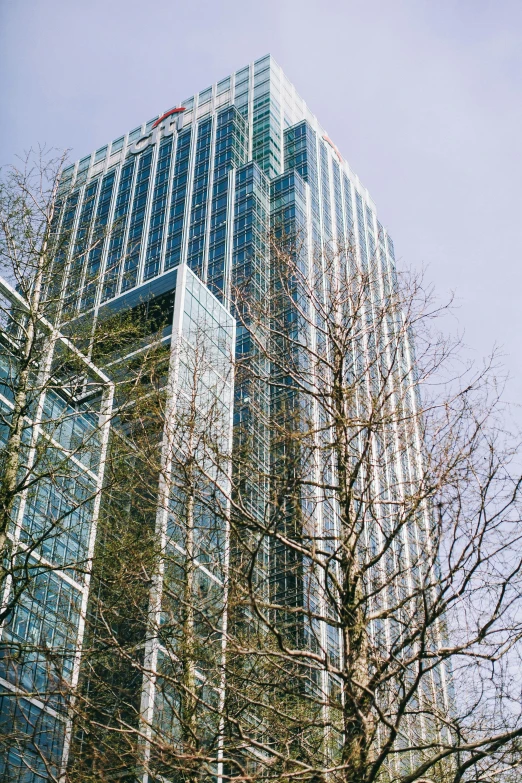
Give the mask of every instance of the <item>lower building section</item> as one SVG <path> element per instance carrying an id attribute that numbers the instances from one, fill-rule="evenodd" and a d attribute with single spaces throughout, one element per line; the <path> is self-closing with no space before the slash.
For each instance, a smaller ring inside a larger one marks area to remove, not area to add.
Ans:
<path id="1" fill-rule="evenodd" d="M 214 712 L 223 695 L 220 671 L 226 615 L 224 590 L 229 554 L 228 510 L 233 394 L 234 319 L 185 265 L 138 289 L 108 302 L 90 332 L 91 353 L 104 368 L 99 377 L 115 397 L 112 416 L 100 381 L 87 404 L 67 396 L 71 381 L 57 377 L 58 367 L 49 356 L 49 382 L 36 397 L 36 414 L 27 435 L 31 475 L 14 506 L 7 579 L 4 583 L 5 616 L 1 644 L 3 780 L 33 782 L 61 777 L 66 767 L 72 780 L 100 767 L 133 776 L 166 766 L 162 758 L 176 737 L 183 743 L 194 720 L 202 720 L 199 693 L 204 687 Z M 3 408 L 7 421 L 17 387 L 15 345 L 6 333 L 2 361 L 4 385 Z M 85 322 L 68 325 L 69 338 L 85 332 Z M 118 733 L 131 726 L 135 741 L 119 742 Z M 92 375 L 92 363 L 86 360 L 86 371 Z"/>
<path id="2" fill-rule="evenodd" d="M 0 639 L 0 686 L 2 693 L 1 780 L 36 781 L 60 776 L 71 739 L 71 705 L 78 681 L 91 574 L 91 564 L 98 521 L 114 387 L 106 376 L 43 320 L 33 346 L 33 370 L 25 381 L 20 375 L 28 315 L 25 302 L 2 280 L 2 294 L 12 306 L 7 329 L 0 334 L 0 413 L 3 424 L 0 434 L 4 456 L 13 451 L 16 406 L 25 394 L 22 435 L 17 454 L 17 481 L 10 506 L 3 566 Z"/>

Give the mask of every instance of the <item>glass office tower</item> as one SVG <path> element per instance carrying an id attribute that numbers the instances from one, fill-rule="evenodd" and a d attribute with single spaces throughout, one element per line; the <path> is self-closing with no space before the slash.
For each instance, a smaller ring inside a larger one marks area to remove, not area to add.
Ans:
<path id="1" fill-rule="evenodd" d="M 366 257 L 376 251 L 378 242 L 384 259 L 393 265 L 393 242 L 377 219 L 375 207 L 366 190 L 271 56 L 267 56 L 132 130 L 64 171 L 61 189 L 69 192 L 64 216 L 70 226 L 79 225 L 78 243 L 107 223 L 117 220 L 119 231 L 70 271 L 67 298 L 67 314 L 97 307 L 117 295 L 159 275 L 184 262 L 226 303 L 230 296 L 230 285 L 248 259 L 258 259 L 266 275 L 266 230 L 271 224 L 271 201 L 282 186 L 280 178 L 290 171 L 296 172 L 297 186 L 310 202 L 316 239 L 325 242 L 334 236 L 348 240 L 354 232 L 361 252 Z"/>
<path id="2" fill-rule="evenodd" d="M 377 218 L 375 204 L 349 165 L 270 54 L 169 109 L 80 160 L 63 173 L 64 220 L 73 228 L 73 242 L 78 248 L 109 224 L 116 228 L 87 255 L 78 255 L 66 272 L 64 287 L 66 317 L 73 317 L 90 309 L 95 314 L 114 298 L 165 275 L 178 264 L 186 264 L 227 308 L 233 288 L 248 279 L 248 298 L 259 305 L 266 299 L 271 277 L 270 235 L 283 223 L 286 233 L 301 232 L 310 254 L 325 251 L 335 242 L 344 247 L 353 243 L 362 265 L 376 258 L 387 286 L 394 287 L 394 242 Z M 255 370 L 248 378 L 236 377 L 234 416 L 236 434 L 248 432 L 249 448 L 255 453 L 259 475 L 267 474 L 271 463 L 269 417 L 274 404 L 267 382 L 270 369 L 253 342 L 243 319 L 237 329 L 236 357 L 248 356 Z M 259 569 L 269 572 L 272 585 L 283 584 L 286 578 L 268 544 L 259 553 Z M 262 522 L 269 491 L 265 481 L 252 478 L 251 505 Z M 332 651 L 337 645 L 334 632 L 327 632 Z"/>
<path id="3" fill-rule="evenodd" d="M 393 290 L 396 284 L 393 239 L 379 221 L 373 201 L 342 155 L 270 54 L 162 112 L 64 170 L 60 190 L 62 230 L 71 233 L 71 259 L 57 259 L 53 284 L 61 289 L 64 321 L 88 314 L 95 320 L 112 307 L 132 309 L 143 295 L 158 296 L 176 288 L 175 277 L 183 269 L 184 278 L 199 289 L 195 299 L 212 301 L 231 317 L 233 288 L 242 284 L 245 298 L 260 309 L 268 295 L 273 277 L 270 237 L 282 227 L 290 235 L 299 232 L 305 242 L 301 252 L 310 259 L 337 244 L 342 247 L 353 246 L 362 269 L 374 265 L 382 290 Z M 248 436 L 250 453 L 255 455 L 256 468 L 242 489 L 252 514 L 262 522 L 271 491 L 266 478 L 274 462 L 269 421 L 280 403 L 270 388 L 270 364 L 248 331 L 248 316 L 242 313 L 234 332 L 236 360 L 247 356 L 251 372 L 235 375 L 233 417 L 236 448 Z M 305 600 L 305 586 L 288 577 L 289 560 L 263 540 L 258 551 L 259 584 L 284 604 Z M 163 656 L 161 640 L 153 633 L 147 654 L 153 676 L 143 686 L 141 708 L 149 728 L 154 722 L 154 679 Z M 340 643 L 337 628 L 323 623 L 320 633 L 333 660 L 339 656 Z M 392 472 L 415 475 L 417 455 L 407 445 Z M 413 529 L 406 546 L 413 560 L 420 557 L 421 539 Z M 335 525 L 335 509 L 324 505 L 319 523 L 329 530 Z M 222 387 L 224 419 L 230 413 L 232 386 Z M 160 585 L 153 597 L 159 619 L 162 611 Z M 169 524 L 158 511 L 158 531 L 163 535 Z M 204 566 L 217 584 L 222 577 L 211 567 Z M 233 318 L 224 329 L 231 335 Z M 328 682 L 321 683 L 322 691 L 328 693 Z"/>
<path id="4" fill-rule="evenodd" d="M 99 235 L 108 224 L 117 228 L 89 254 L 70 266 L 65 283 L 65 311 L 68 318 L 89 309 L 96 310 L 118 295 L 168 272 L 179 263 L 185 263 L 228 308 L 232 288 L 248 278 L 251 302 L 263 303 L 270 285 L 270 235 L 276 224 L 293 210 L 296 227 L 306 227 L 309 247 L 325 247 L 334 239 L 343 244 L 355 240 L 362 260 L 379 253 L 386 275 L 394 275 L 394 252 L 392 240 L 378 220 L 371 197 L 270 54 L 160 114 L 85 157 L 63 173 L 64 222 L 75 232 L 75 248 Z M 242 432 L 248 429 L 249 447 L 255 454 L 260 474 L 269 472 L 270 440 L 267 422 L 270 414 L 270 391 L 262 380 L 269 372 L 268 364 L 249 338 L 248 329 L 240 325 L 237 330 L 236 355 L 249 355 L 254 371 L 248 379 L 236 378 L 234 417 Z M 251 479 L 252 506 L 262 521 L 269 490 L 265 481 Z M 261 569 L 268 568 L 269 552 L 263 548 L 259 555 Z"/>

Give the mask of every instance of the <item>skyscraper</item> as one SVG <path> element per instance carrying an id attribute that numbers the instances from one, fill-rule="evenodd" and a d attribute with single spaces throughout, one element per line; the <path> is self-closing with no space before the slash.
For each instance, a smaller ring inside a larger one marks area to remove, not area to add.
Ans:
<path id="1" fill-rule="evenodd" d="M 97 323 L 112 312 L 130 312 L 150 301 L 158 302 L 170 332 L 163 336 L 174 354 L 174 322 L 180 339 L 191 329 L 186 300 L 199 312 L 200 326 L 222 332 L 220 353 L 211 369 L 217 380 L 220 427 L 224 433 L 232 410 L 232 386 L 223 365 L 234 343 L 237 371 L 233 392 L 234 448 L 238 450 L 248 438 L 248 454 L 255 468 L 241 486 L 252 524 L 263 530 L 280 455 L 270 422 L 288 415 L 290 393 L 283 388 L 286 382 L 248 319 L 272 299 L 278 273 L 272 238 L 299 237 L 298 265 L 303 277 L 327 290 L 331 282 L 324 260 L 341 248 L 351 247 L 361 269 L 375 274 L 363 316 L 371 334 L 354 361 L 355 374 L 372 376 L 378 344 L 393 342 L 394 323 L 378 319 L 373 302 L 377 287 L 386 296 L 397 287 L 393 242 L 377 218 L 375 205 L 350 166 L 271 56 L 266 56 L 149 120 L 64 170 L 59 192 L 61 231 L 70 235 L 68 255 L 57 257 L 48 290 L 60 298 L 60 323 L 88 318 Z M 338 625 L 325 604 L 328 587 L 307 572 L 306 557 L 267 536 L 260 536 L 256 550 L 258 580 L 268 599 L 287 608 L 300 644 L 319 644 L 334 663 L 341 659 L 342 644 Z M 143 722 L 145 755 L 150 728 L 159 720 L 174 726 L 168 705 L 157 700 L 154 687 L 167 657 L 159 629 L 164 622 L 163 588 L 158 577 L 149 594 L 149 612 L 154 624 L 143 631 L 145 677 L 136 689 L 135 710 Z M 419 455 L 417 423 L 402 444 L 399 458 L 388 458 L 387 434 L 372 437 L 381 460 L 376 481 L 384 503 L 394 503 L 393 483 L 414 481 Z M 338 512 L 332 499 L 300 496 L 298 509 L 290 501 L 283 524 L 297 536 L 296 526 L 309 517 L 326 553 L 335 535 Z M 201 547 L 198 571 L 224 591 L 222 569 L 229 531 L 222 528 Z M 164 538 L 177 502 L 163 485 L 170 470 L 167 457 L 160 470 L 155 532 Z M 402 530 L 399 560 L 417 563 L 426 541 L 417 522 Z M 335 678 L 323 669 L 313 684 L 327 699 L 336 692 Z M 413 411 L 417 402 L 407 371 L 404 376 L 404 404 Z M 370 550 L 386 532 L 384 523 L 366 531 Z M 332 461 L 318 469 L 327 485 L 336 471 Z M 304 417 L 313 418 L 317 432 L 321 430 L 320 412 L 304 406 Z M 303 326 L 315 346 L 320 331 L 311 320 Z M 288 323 L 300 322 L 297 294 L 295 312 L 284 312 Z M 239 286 L 247 306 L 242 311 L 233 294 Z M 172 414 L 167 405 L 163 444 Z M 168 377 L 183 378 L 171 363 Z M 174 545 L 185 556 L 187 550 L 180 538 Z M 444 692 L 441 672 L 434 688 Z M 322 617 L 307 624 L 306 612 Z M 404 352 L 414 352 L 407 334 Z M 170 445 L 171 454 L 183 452 L 183 447 Z M 266 320 L 281 317 L 270 308 Z M 375 635 L 391 633 L 375 625 Z"/>
<path id="2" fill-rule="evenodd" d="M 65 274 L 64 293 L 67 318 L 92 308 L 94 313 L 112 298 L 163 275 L 180 263 L 185 263 L 228 308 L 232 290 L 242 280 L 249 279 L 248 297 L 259 304 L 266 300 L 271 283 L 270 237 L 282 223 L 286 233 L 301 232 L 308 255 L 336 244 L 343 247 L 353 243 L 363 266 L 378 257 L 384 277 L 393 286 L 394 250 L 392 239 L 378 220 L 373 201 L 335 145 L 270 54 L 160 114 L 92 153 L 64 171 L 62 189 L 67 195 L 65 213 L 78 227 L 72 242 L 76 245 L 75 258 Z M 261 354 L 250 359 L 258 362 L 257 380 L 236 378 L 234 414 L 236 425 L 248 423 L 251 448 L 266 474 L 270 464 L 270 437 L 267 425 L 270 408 L 270 389 L 260 379 L 268 372 Z M 116 223 L 113 233 L 87 256 L 80 253 L 81 243 L 96 235 L 102 225 Z M 236 355 L 256 351 L 243 324 L 237 330 Z M 268 488 L 258 482 L 251 488 L 261 521 Z M 272 579 L 278 581 L 278 567 L 271 561 Z M 270 552 L 259 554 L 267 569 Z"/>

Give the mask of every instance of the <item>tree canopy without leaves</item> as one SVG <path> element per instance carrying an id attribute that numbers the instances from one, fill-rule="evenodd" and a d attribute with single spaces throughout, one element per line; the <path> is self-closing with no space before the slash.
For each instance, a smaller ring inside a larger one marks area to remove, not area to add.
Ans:
<path id="1" fill-rule="evenodd" d="M 229 640 L 229 656 L 248 659 L 248 682 L 230 679 L 229 696 L 251 701 L 258 720 L 253 749 L 260 755 L 256 767 L 262 779 L 364 781 L 391 780 L 407 783 L 426 778 L 441 782 L 515 780 L 519 774 L 522 721 L 520 706 L 521 599 L 520 478 L 516 471 L 517 444 L 501 429 L 504 412 L 491 363 L 476 372 L 459 364 L 458 350 L 434 331 L 442 311 L 418 278 L 382 268 L 375 261 L 364 269 L 352 247 L 307 259 L 298 237 L 276 237 L 272 243 L 271 297 L 260 309 L 238 290 L 239 314 L 270 366 L 272 458 L 268 479 L 272 492 L 261 524 L 250 511 L 237 483 L 232 499 L 232 529 L 240 539 L 244 529 L 256 531 L 255 541 L 268 540 L 271 556 L 265 593 L 255 585 L 257 551 L 251 546 L 247 584 L 236 586 L 257 622 L 254 646 L 247 636 Z"/>
<path id="2" fill-rule="evenodd" d="M 492 360 L 478 371 L 463 366 L 458 347 L 437 334 L 441 309 L 418 276 L 401 274 L 373 259 L 364 267 L 353 246 L 309 252 L 299 236 L 269 236 L 271 278 L 262 298 L 251 296 L 252 279 L 236 280 L 231 302 L 242 340 L 235 358 L 223 351 L 216 371 L 216 337 L 205 323 L 195 323 L 189 338 L 165 335 L 173 313 L 147 305 L 96 320 L 76 317 L 63 292 L 66 279 L 89 291 L 98 283 L 98 247 L 117 226 L 101 225 L 72 235 L 71 194 L 58 191 L 60 160 L 29 160 L 6 174 L 0 190 L 1 264 L 10 284 L 2 283 L 0 542 L 2 547 L 2 675 L 12 687 L 3 698 L 2 746 L 14 769 L 34 768 L 43 778 L 78 783 L 113 779 L 134 780 L 336 783 L 513 783 L 520 775 L 522 731 L 520 664 L 522 624 L 521 599 L 520 478 L 515 467 L 518 445 L 504 429 L 505 414 Z M 55 750 L 49 750 L 54 729 L 33 716 L 27 696 L 62 714 Z M 229 401 L 233 373 L 235 380 L 235 419 L 232 442 Z"/>

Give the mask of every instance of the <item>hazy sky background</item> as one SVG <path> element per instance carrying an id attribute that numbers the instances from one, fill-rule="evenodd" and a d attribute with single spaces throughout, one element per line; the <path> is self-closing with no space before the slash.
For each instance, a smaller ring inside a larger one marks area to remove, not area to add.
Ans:
<path id="1" fill-rule="evenodd" d="M 0 121 L 0 163 L 13 162 L 15 155 L 38 143 L 70 149 L 73 161 L 269 51 L 278 61 L 376 201 L 379 217 L 393 236 L 400 265 L 425 266 L 441 297 L 454 290 L 459 308 L 448 328 L 463 331 L 471 354 L 478 360 L 496 344 L 504 348 L 504 361 L 512 379 L 507 388 L 507 399 L 522 403 L 521 331 L 522 103 L 522 0 L 207 0 L 0 0 L 0 63 L 4 90 Z"/>

